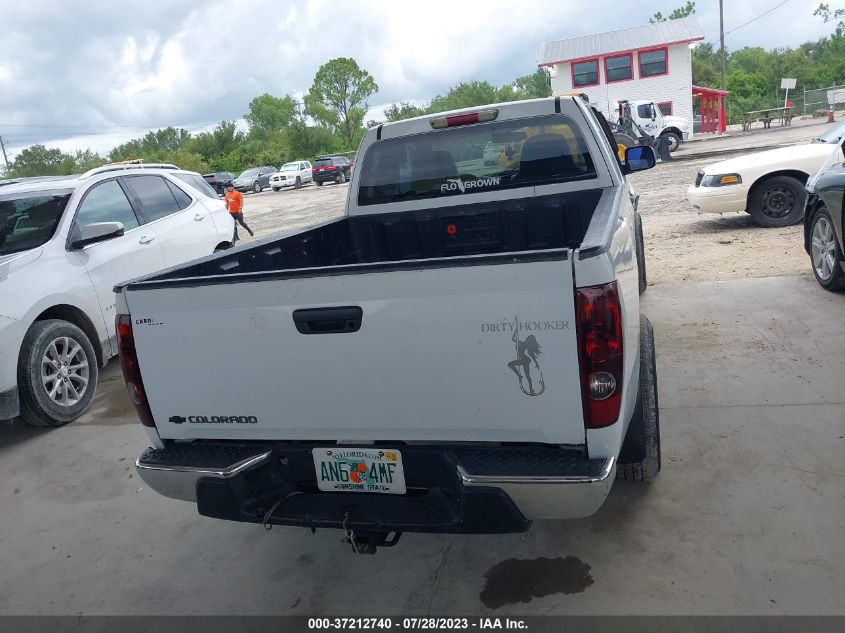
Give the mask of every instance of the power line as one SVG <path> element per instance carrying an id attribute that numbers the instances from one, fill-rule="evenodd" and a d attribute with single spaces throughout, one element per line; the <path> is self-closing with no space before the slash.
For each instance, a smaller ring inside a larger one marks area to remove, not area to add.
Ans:
<path id="1" fill-rule="evenodd" d="M 791 0 L 784 0 L 778 4 L 760 15 L 726 32 L 726 36 L 727 35 L 764 17 L 790 1 Z"/>

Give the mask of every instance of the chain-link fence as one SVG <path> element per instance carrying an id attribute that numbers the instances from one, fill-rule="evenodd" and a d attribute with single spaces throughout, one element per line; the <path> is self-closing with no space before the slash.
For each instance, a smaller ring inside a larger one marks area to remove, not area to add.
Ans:
<path id="1" fill-rule="evenodd" d="M 836 85 L 824 88 L 812 89 L 804 88 L 803 109 L 803 115 L 812 115 L 825 116 L 830 109 L 845 108 L 845 84 L 842 85 Z"/>

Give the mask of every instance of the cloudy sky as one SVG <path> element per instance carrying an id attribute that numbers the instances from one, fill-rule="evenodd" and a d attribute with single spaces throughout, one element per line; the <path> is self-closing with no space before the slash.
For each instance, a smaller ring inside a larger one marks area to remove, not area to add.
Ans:
<path id="1" fill-rule="evenodd" d="M 384 106 L 396 101 L 424 101 L 463 80 L 482 79 L 501 84 L 534 70 L 538 47 L 546 41 L 641 25 L 657 10 L 668 13 L 683 0 L 591 0 L 516 0 L 393 2 L 370 0 L 226 0 L 146 0 L 142 2 L 26 0 L 6 11 L 0 37 L 0 129 L 11 155 L 36 141 L 67 150 L 89 148 L 104 153 L 117 144 L 154 128 L 175 125 L 198 131 L 224 119 L 239 119 L 251 98 L 261 93 L 301 95 L 308 90 L 317 68 L 332 57 L 351 56 L 374 76 L 380 89 L 370 100 L 370 118 L 377 118 Z M 788 0 L 783 6 L 726 36 L 727 48 L 792 46 L 828 35 L 833 29 L 811 14 L 819 0 Z M 725 0 L 727 32 L 779 5 L 782 0 Z M 696 16 L 710 41 L 718 41 L 718 0 L 698 0 Z"/>

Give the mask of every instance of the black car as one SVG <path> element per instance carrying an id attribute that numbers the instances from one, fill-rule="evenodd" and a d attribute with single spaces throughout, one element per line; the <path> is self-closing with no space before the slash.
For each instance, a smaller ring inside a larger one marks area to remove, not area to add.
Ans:
<path id="1" fill-rule="evenodd" d="M 346 182 L 350 177 L 353 164 L 344 156 L 330 156 L 326 157 L 320 157 L 315 160 L 312 166 L 313 181 L 320 187 L 327 182 L 335 182 L 339 184 Z"/>
<path id="2" fill-rule="evenodd" d="M 206 181 L 218 194 L 225 194 L 225 189 L 234 179 L 234 174 L 227 172 L 214 172 L 201 175 Z"/>
<path id="3" fill-rule="evenodd" d="M 810 179 L 807 184 L 808 196 L 804 220 L 804 241 L 805 249 L 810 256 L 813 272 L 819 284 L 826 289 L 833 291 L 845 290 L 845 230 L 845 161 L 845 138 L 842 138 L 825 165 L 816 176 Z M 845 126 L 843 126 L 843 136 L 845 136 Z"/>

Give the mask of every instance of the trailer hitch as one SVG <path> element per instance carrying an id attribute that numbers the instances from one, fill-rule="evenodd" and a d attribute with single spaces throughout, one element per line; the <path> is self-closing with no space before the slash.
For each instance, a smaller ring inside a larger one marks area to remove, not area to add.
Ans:
<path id="1" fill-rule="evenodd" d="M 365 554 L 374 555 L 377 551 L 378 547 L 393 547 L 398 543 L 402 535 L 402 532 L 395 532 L 360 530 L 356 531 L 348 526 L 349 512 L 344 514 L 343 527 L 345 536 L 343 542 L 350 544 L 353 550 L 356 554 Z"/>

